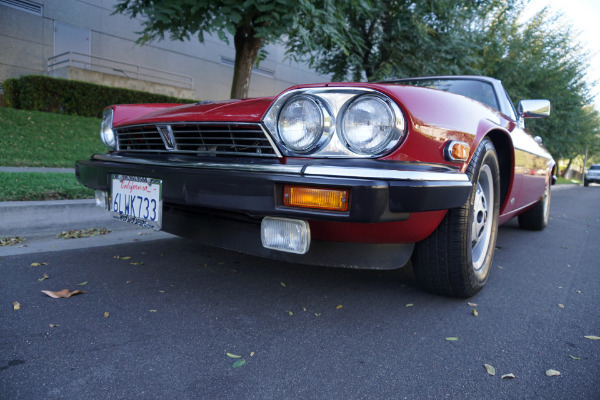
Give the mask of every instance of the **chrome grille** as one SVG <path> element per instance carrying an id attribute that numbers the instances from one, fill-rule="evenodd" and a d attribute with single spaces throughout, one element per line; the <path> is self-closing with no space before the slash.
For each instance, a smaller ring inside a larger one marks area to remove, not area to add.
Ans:
<path id="1" fill-rule="evenodd" d="M 118 142 L 118 150 L 123 151 L 128 151 L 152 153 L 161 153 L 165 152 L 209 156 L 244 156 L 277 157 L 278 153 L 259 124 L 249 123 L 177 123 L 175 124 L 154 124 L 131 126 L 114 129 Z M 170 139 L 164 136 L 171 135 Z"/>

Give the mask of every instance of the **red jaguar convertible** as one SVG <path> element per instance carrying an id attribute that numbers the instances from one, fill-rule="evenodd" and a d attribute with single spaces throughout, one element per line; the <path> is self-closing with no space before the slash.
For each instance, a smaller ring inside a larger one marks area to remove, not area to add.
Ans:
<path id="1" fill-rule="evenodd" d="M 551 104 L 546 100 L 523 100 L 515 108 L 499 80 L 474 76 L 440 76 L 371 83 L 335 83 L 294 86 L 275 97 L 182 105 L 166 104 L 115 105 L 104 110 L 100 136 L 109 152 L 76 162 L 76 177 L 87 187 L 95 189 L 97 202 L 117 219 L 195 239 L 203 243 L 255 255 L 299 263 L 352 268 L 388 269 L 401 267 L 411 261 L 419 285 L 432 292 L 454 297 L 469 297 L 481 290 L 488 280 L 499 224 L 517 216 L 522 229 L 541 230 L 548 224 L 550 187 L 554 182 L 555 161 L 538 139 L 524 131 L 524 119 L 549 116 Z"/>

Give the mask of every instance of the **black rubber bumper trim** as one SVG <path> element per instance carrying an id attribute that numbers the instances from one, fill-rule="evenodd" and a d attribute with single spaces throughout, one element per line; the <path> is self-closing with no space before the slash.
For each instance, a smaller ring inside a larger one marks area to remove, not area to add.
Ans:
<path id="1" fill-rule="evenodd" d="M 334 176 L 304 175 L 300 173 L 254 171 L 249 169 L 244 170 L 209 168 L 193 168 L 176 166 L 134 164 L 91 159 L 86 161 L 77 161 L 75 174 L 81 183 L 92 189 L 110 191 L 110 174 L 121 174 L 163 179 L 163 199 L 166 204 L 230 211 L 259 217 L 269 215 L 321 220 L 371 223 L 406 220 L 411 212 L 442 210 L 463 205 L 470 193 L 472 186 L 468 181 L 447 180 L 425 181 L 415 180 L 407 181 L 384 179 L 370 179 L 347 176 Z M 337 212 L 290 208 L 282 205 L 283 184 L 312 185 L 333 188 L 345 188 L 350 190 L 350 207 L 348 212 Z M 384 161 L 375 165 L 386 165 Z M 372 161 L 364 165 L 374 165 Z M 368 167 L 360 169 L 369 171 Z"/>

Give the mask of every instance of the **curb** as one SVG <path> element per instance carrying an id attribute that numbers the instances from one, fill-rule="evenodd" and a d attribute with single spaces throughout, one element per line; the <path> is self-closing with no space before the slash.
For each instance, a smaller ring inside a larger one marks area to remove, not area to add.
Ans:
<path id="1" fill-rule="evenodd" d="M 50 230 L 57 231 L 88 228 L 97 224 L 104 226 L 111 225 L 112 221 L 106 211 L 96 206 L 93 198 L 83 200 L 66 200 L 19 202 L 0 202 L 0 236 L 34 234 Z"/>

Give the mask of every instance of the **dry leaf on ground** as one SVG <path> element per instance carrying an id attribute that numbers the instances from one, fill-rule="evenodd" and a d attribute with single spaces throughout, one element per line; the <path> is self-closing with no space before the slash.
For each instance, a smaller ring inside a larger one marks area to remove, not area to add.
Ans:
<path id="1" fill-rule="evenodd" d="M 21 237 L 17 236 L 18 237 L 6 237 L 2 236 L 0 239 L 0 246 L 9 246 L 23 242 L 25 239 Z"/>
<path id="2" fill-rule="evenodd" d="M 242 366 L 247 362 L 243 359 L 241 359 L 237 361 L 232 365 L 233 368 L 237 368 Z"/>
<path id="3" fill-rule="evenodd" d="M 85 291 L 76 290 L 72 291 L 72 292 L 67 289 L 63 289 L 63 290 L 57 292 L 42 290 L 41 292 L 53 298 L 68 298 L 74 295 L 81 294 L 85 293 Z"/>
<path id="4" fill-rule="evenodd" d="M 36 262 L 32 263 L 31 262 L 30 266 L 35 267 L 41 266 L 43 265 L 45 266 L 50 264 L 46 262 L 40 262 L 42 263 Z"/>
<path id="5" fill-rule="evenodd" d="M 473 308 L 472 313 L 476 318 L 478 315 L 478 311 L 475 309 L 474 310 Z"/>
<path id="6" fill-rule="evenodd" d="M 550 377 L 555 376 L 559 376 L 560 374 L 560 372 L 556 370 L 550 369 L 546 371 L 546 376 Z"/>
<path id="7" fill-rule="evenodd" d="M 240 358 L 243 356 L 233 354 L 231 353 L 226 353 L 227 356 L 231 358 Z"/>
<path id="8" fill-rule="evenodd" d="M 20 303 L 15 301 L 14 303 L 13 301 L 13 309 L 15 310 L 19 310 L 21 308 L 21 304 Z"/>
<path id="9" fill-rule="evenodd" d="M 510 374 L 505 374 L 501 376 L 501 379 L 507 379 L 507 378 L 511 379 L 516 378 L 514 374 L 512 373 L 508 373 Z"/>
<path id="10" fill-rule="evenodd" d="M 343 306 L 344 305 L 339 305 L 335 308 L 338 310 L 342 308 Z"/>
<path id="11" fill-rule="evenodd" d="M 583 336 L 587 339 L 594 340 L 600 340 L 600 337 L 592 335 L 587 335 L 589 336 Z"/>
<path id="12" fill-rule="evenodd" d="M 459 337 L 446 337 L 446 339 L 444 340 L 449 341 L 458 341 L 459 339 Z"/>
<path id="13" fill-rule="evenodd" d="M 495 376 L 496 372 L 495 368 L 492 366 L 488 364 L 484 364 L 484 367 L 489 375 L 494 376 Z"/>

